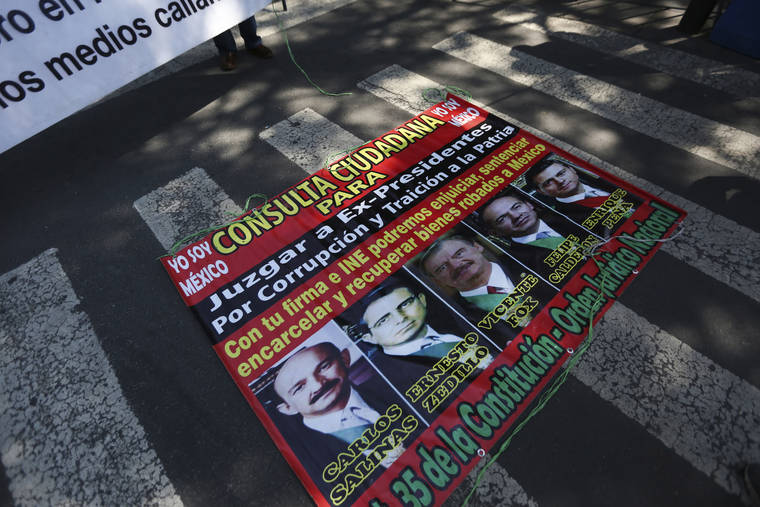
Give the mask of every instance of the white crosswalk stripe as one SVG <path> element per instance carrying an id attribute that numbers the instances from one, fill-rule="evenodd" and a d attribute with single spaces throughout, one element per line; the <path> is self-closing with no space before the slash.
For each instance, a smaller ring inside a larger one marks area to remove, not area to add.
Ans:
<path id="1" fill-rule="evenodd" d="M 229 222 L 243 212 L 216 183 L 200 168 L 193 168 L 184 175 L 140 198 L 133 205 L 164 248 L 168 250 L 176 241 L 205 228 Z"/>
<path id="2" fill-rule="evenodd" d="M 605 315 L 597 330 L 598 336 L 572 374 L 577 378 L 638 423 L 719 485 L 734 495 L 745 494 L 738 471 L 744 464 L 760 462 L 760 390 L 721 367 L 665 331 L 650 323 L 621 304 L 615 304 Z"/>
<path id="3" fill-rule="evenodd" d="M 528 496 L 521 486 L 516 482 L 498 462 L 494 462 L 484 473 L 475 492 L 470 498 L 468 505 L 475 507 L 480 506 L 490 506 L 501 505 L 513 507 L 538 507 L 536 500 Z M 491 458 L 491 455 L 486 455 L 478 463 L 470 474 L 464 479 L 462 485 L 443 503 L 445 507 L 456 507 L 461 506 L 474 485 L 479 472 Z"/>
<path id="4" fill-rule="evenodd" d="M 527 86 L 641 133 L 658 139 L 696 155 L 756 178 L 760 175 L 756 161 L 760 156 L 760 138 L 749 133 L 667 105 L 639 94 L 579 73 L 530 55 L 518 50 L 466 32 L 460 32 L 436 44 L 434 48 L 474 65 L 491 71 L 523 85 Z"/>
<path id="5" fill-rule="evenodd" d="M 522 28 L 538 31 L 575 43 L 651 68 L 741 97 L 760 96 L 760 75 L 729 65 L 685 52 L 672 49 L 584 22 L 548 15 L 514 6 L 495 13 L 496 17 L 508 23 L 517 24 Z"/>
<path id="6" fill-rule="evenodd" d="M 686 228 L 676 241 L 664 243 L 663 250 L 721 282 L 760 302 L 760 272 L 756 268 L 760 260 L 760 234 L 725 217 L 718 215 L 691 201 L 667 191 L 661 187 L 632 174 L 533 127 L 528 126 L 505 113 L 483 106 L 485 109 L 583 159 L 689 212 L 685 222 Z M 440 84 L 394 64 L 361 82 L 357 85 L 411 114 L 417 114 L 428 106 L 422 98 L 422 90 L 429 88 L 441 88 Z M 476 101 L 472 103 L 482 106 Z"/>
<path id="7" fill-rule="evenodd" d="M 79 301 L 57 257 L 56 250 L 50 249 L 14 270 L 0 276 L 0 370 L 0 452 L 14 502 L 18 505 L 182 505 L 139 421 L 129 406 L 87 315 L 77 309 Z"/>
<path id="8" fill-rule="evenodd" d="M 278 123 L 261 133 L 260 137 L 274 147 L 289 159 L 311 175 L 324 166 L 327 159 L 336 157 L 336 153 L 359 146 L 364 142 L 312 110 L 307 108 Z"/>
<path id="9" fill-rule="evenodd" d="M 739 463 L 760 460 L 760 390 L 727 371 L 618 302 L 599 325 L 597 340 L 574 373 L 576 377 L 641 425 L 649 432 L 732 494 L 740 494 L 741 488 L 732 471 Z M 426 88 L 440 88 L 441 85 L 394 65 L 359 83 L 360 87 L 416 115 L 426 106 L 420 92 Z M 680 438 L 673 435 L 673 427 L 689 427 Z M 671 418 L 677 425 L 665 424 L 662 413 Z M 542 132 L 533 132 L 551 142 L 557 142 Z M 726 418 L 720 425 L 718 417 Z M 699 383 L 692 382 L 698 376 Z"/>

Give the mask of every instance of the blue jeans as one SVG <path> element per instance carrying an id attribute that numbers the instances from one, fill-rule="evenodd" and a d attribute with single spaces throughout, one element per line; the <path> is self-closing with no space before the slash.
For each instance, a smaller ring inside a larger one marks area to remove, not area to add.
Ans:
<path id="1" fill-rule="evenodd" d="M 255 17 L 251 16 L 238 24 L 238 28 L 242 37 L 244 40 L 246 49 L 254 49 L 262 44 L 262 40 L 257 34 L 257 27 Z M 230 29 L 229 29 L 214 37 L 214 42 L 220 54 L 232 52 L 236 52 L 237 49 L 234 37 Z"/>

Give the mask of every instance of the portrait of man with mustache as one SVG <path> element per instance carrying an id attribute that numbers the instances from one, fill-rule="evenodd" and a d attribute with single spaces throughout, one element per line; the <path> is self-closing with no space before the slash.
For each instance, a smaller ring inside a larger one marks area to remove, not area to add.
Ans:
<path id="1" fill-rule="evenodd" d="M 331 321 L 312 336 L 300 347 L 249 386 L 267 411 L 291 452 L 283 451 L 286 456 L 293 455 L 326 495 L 334 485 L 322 481 L 324 469 L 361 436 L 364 431 L 373 426 L 392 404 L 396 404 L 407 410 L 399 396 L 377 373 L 336 323 Z M 378 475 L 406 449 L 401 445 L 388 454 L 374 473 Z"/>
<path id="2" fill-rule="evenodd" d="M 472 236 L 456 232 L 450 235 L 439 238 L 419 256 L 418 266 L 422 272 L 460 307 L 471 322 L 476 325 L 499 305 L 511 294 L 515 293 L 516 286 L 528 275 L 536 276 L 533 272 L 519 265 L 514 259 L 504 256 L 497 256 L 491 252 L 488 257 L 486 247 Z M 531 313 L 529 318 L 521 320 L 517 326 L 506 321 L 510 314 L 504 315 L 504 319 L 488 327 L 478 326 L 497 344 L 505 346 L 526 326 L 531 318 L 556 294 L 556 290 L 540 279 L 526 296 L 517 297 L 524 301 L 529 296 L 539 302 Z"/>
<path id="3" fill-rule="evenodd" d="M 273 385 L 275 391 L 281 400 L 277 407 L 280 413 L 289 416 L 299 416 L 303 425 L 312 430 L 339 439 L 346 445 L 354 441 L 366 429 L 375 423 L 386 406 L 373 407 L 349 380 L 350 353 L 348 349 L 340 349 L 332 342 L 322 342 L 298 351 L 289 357 L 279 369 Z"/>

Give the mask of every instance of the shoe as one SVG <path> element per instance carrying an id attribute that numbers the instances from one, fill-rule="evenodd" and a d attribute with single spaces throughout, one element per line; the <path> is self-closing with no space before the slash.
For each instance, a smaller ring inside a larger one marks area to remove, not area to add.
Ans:
<path id="1" fill-rule="evenodd" d="M 247 52 L 259 58 L 266 59 L 271 59 L 273 56 L 273 52 L 267 47 L 262 44 L 252 49 L 248 49 Z"/>
<path id="2" fill-rule="evenodd" d="M 752 505 L 756 506 L 760 506 L 760 464 L 748 464 L 744 470 L 744 481 L 751 498 Z"/>
<path id="3" fill-rule="evenodd" d="M 236 52 L 228 52 L 220 55 L 220 69 L 223 71 L 233 71 L 236 67 Z"/>

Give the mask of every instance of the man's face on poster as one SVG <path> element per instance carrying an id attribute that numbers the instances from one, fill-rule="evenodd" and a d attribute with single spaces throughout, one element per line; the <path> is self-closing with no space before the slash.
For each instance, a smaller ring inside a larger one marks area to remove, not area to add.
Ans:
<path id="1" fill-rule="evenodd" d="M 487 205 L 482 214 L 484 221 L 488 227 L 494 234 L 505 237 L 519 237 L 534 233 L 538 230 L 539 224 L 539 220 L 535 209 L 532 203 L 520 199 L 512 196 L 505 196 L 493 200 Z"/>
<path id="2" fill-rule="evenodd" d="M 300 414 L 305 417 L 310 417 L 327 414 L 342 409 L 347 403 L 351 388 L 348 378 L 348 367 L 351 359 L 347 348 L 341 351 L 330 344 L 322 343 L 298 352 L 288 359 L 278 373 L 274 383 L 274 389 L 283 401 L 277 408 L 286 415 Z"/>
<path id="3" fill-rule="evenodd" d="M 426 300 L 424 294 L 415 294 L 408 288 L 400 287 L 377 299 L 368 305 L 364 313 L 363 318 L 370 330 L 370 336 L 364 340 L 386 347 L 399 344 L 416 338 L 423 334 L 426 328 L 426 319 L 427 313 Z"/>
<path id="4" fill-rule="evenodd" d="M 484 247 L 477 243 L 471 243 L 465 240 L 455 239 L 446 239 L 441 242 L 438 249 L 426 258 L 423 266 L 434 282 L 441 286 L 453 288 L 461 292 L 478 288 L 486 285 L 491 272 L 491 264 L 483 254 Z"/>
<path id="5" fill-rule="evenodd" d="M 539 192 L 552 197 L 568 197 L 578 193 L 580 183 L 577 172 L 572 168 L 558 162 L 555 162 L 539 173 L 533 176 L 533 181 Z"/>

